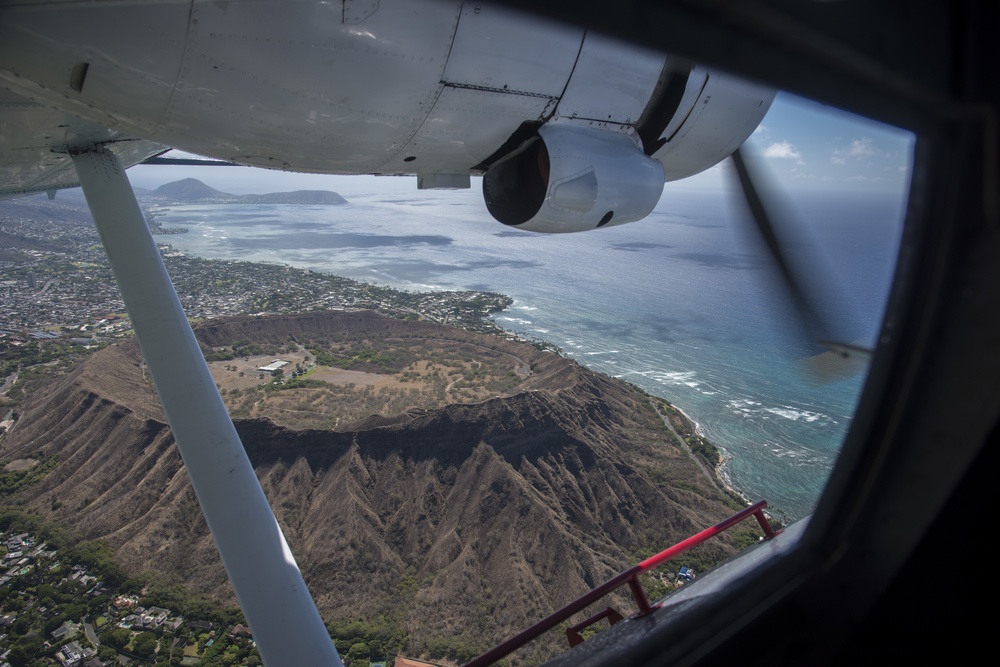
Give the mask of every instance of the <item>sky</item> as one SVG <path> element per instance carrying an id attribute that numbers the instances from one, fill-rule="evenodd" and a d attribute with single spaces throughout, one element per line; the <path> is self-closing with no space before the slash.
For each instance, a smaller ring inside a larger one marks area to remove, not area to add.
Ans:
<path id="1" fill-rule="evenodd" d="M 751 143 L 767 159 L 780 179 L 791 187 L 835 189 L 865 188 L 875 190 L 899 191 L 909 184 L 914 137 L 911 133 L 789 94 L 779 94 L 778 99 L 751 138 Z"/>
<path id="2" fill-rule="evenodd" d="M 786 190 L 831 190 L 849 192 L 887 192 L 904 194 L 908 188 L 914 137 L 905 131 L 785 93 L 779 93 L 761 124 L 747 142 L 750 154 L 767 165 L 775 183 Z M 334 191 L 346 196 L 355 191 L 416 189 L 416 177 L 385 177 L 300 174 L 252 168 L 139 166 L 128 170 L 133 186 L 153 189 L 165 183 L 186 178 L 196 178 L 221 191 L 236 194 L 263 193 L 309 189 Z M 666 185 L 668 189 L 724 192 L 732 186 L 726 161 L 696 176 Z M 481 187 L 474 178 L 473 188 Z"/>
<path id="3" fill-rule="evenodd" d="M 763 160 L 777 185 L 789 191 L 810 190 L 905 193 L 909 186 L 914 139 L 912 133 L 800 97 L 785 93 L 779 93 L 763 121 L 747 142 L 748 156 Z M 678 189 L 721 190 L 728 187 L 727 171 L 731 168 L 728 160 L 698 175 L 672 185 Z"/>

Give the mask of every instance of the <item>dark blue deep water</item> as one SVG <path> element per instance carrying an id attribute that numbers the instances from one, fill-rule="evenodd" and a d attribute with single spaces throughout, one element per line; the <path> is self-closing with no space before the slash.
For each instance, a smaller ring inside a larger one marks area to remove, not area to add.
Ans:
<path id="1" fill-rule="evenodd" d="M 159 238 L 190 254 L 212 258 L 277 261 L 410 290 L 478 289 L 503 292 L 516 300 L 511 309 L 496 318 L 503 327 L 550 342 L 587 367 L 626 379 L 676 404 L 695 420 L 704 434 L 723 449 L 727 458 L 724 470 L 733 486 L 752 499 L 763 498 L 793 519 L 810 513 L 833 465 L 859 395 L 864 375 L 817 385 L 803 371 L 802 358 L 815 352 L 796 332 L 792 311 L 771 276 L 768 261 L 743 230 L 741 209 L 727 196 L 668 188 L 653 214 L 644 221 L 582 234 L 541 236 L 505 228 L 489 218 L 478 192 L 413 192 L 413 181 L 387 180 L 381 191 L 343 193 L 351 203 L 344 206 L 176 206 L 160 220 L 167 226 L 189 226 L 189 234 Z M 839 340 L 870 345 L 875 339 L 893 271 L 902 210 L 899 195 L 838 193 L 795 193 L 783 217 L 795 222 L 786 253 L 812 278 L 811 293 L 820 300 Z"/>

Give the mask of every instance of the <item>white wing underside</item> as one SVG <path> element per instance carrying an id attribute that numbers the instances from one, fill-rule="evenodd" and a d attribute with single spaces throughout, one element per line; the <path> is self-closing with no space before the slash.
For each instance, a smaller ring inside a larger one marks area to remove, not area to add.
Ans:
<path id="1" fill-rule="evenodd" d="M 0 125 L 3 129 L 0 139 L 0 198 L 5 198 L 80 186 L 66 146 L 86 146 L 107 145 L 117 156 L 123 165 L 130 166 L 169 148 L 148 140 L 141 140 L 38 104 L 0 88 Z"/>

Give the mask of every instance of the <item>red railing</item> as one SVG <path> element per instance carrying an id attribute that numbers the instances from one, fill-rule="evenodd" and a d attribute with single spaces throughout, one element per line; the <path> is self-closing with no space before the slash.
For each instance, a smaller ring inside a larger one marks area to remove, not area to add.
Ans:
<path id="1" fill-rule="evenodd" d="M 485 667 L 504 657 L 625 584 L 629 586 L 639 609 L 637 616 L 641 616 L 653 610 L 639 581 L 639 576 L 649 571 L 753 515 L 757 520 L 767 540 L 776 534 L 763 512 L 767 505 L 767 501 L 760 501 L 723 521 L 643 561 L 599 586 L 513 637 L 467 663 L 462 667 Z M 612 625 L 622 619 L 621 615 L 610 607 L 567 629 L 567 637 L 572 647 L 584 641 L 579 631 L 607 617 Z"/>

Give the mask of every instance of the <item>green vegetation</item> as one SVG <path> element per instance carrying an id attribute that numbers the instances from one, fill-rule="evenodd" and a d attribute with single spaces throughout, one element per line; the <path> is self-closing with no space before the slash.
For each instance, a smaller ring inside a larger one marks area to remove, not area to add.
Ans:
<path id="1" fill-rule="evenodd" d="M 106 343 L 95 342 L 90 346 L 76 345 L 65 339 L 35 340 L 18 345 L 6 340 L 0 339 L 0 386 L 12 374 L 17 373 L 17 382 L 7 391 L 6 396 L 0 396 L 0 407 L 13 407 L 50 379 L 65 372 L 87 356 L 106 346 Z"/>
<path id="2" fill-rule="evenodd" d="M 397 373 L 415 360 L 414 355 L 408 350 L 404 348 L 391 348 L 380 341 L 369 341 L 365 340 L 337 353 L 331 353 L 315 345 L 307 348 L 313 355 L 317 364 L 326 366 L 377 373 Z"/>
<path id="3" fill-rule="evenodd" d="M 72 562 L 84 565 L 90 570 L 96 573 L 108 585 L 114 587 L 120 586 L 126 581 L 127 577 L 123 569 L 114 559 L 114 552 L 108 545 L 101 541 L 84 540 L 77 543 L 67 551 L 67 558 Z"/>
<path id="4" fill-rule="evenodd" d="M 432 660 L 447 659 L 461 664 L 467 662 L 482 653 L 484 649 L 478 643 L 466 638 L 456 637 L 432 638 L 427 647 L 426 653 Z"/>
<path id="5" fill-rule="evenodd" d="M 279 384 L 273 383 L 269 383 L 264 389 L 269 390 L 310 389 L 316 389 L 328 386 L 328 383 L 321 380 L 302 378 L 293 378 Z"/>
<path id="6" fill-rule="evenodd" d="M 722 457 L 717 447 L 702 437 L 696 435 L 686 440 L 694 455 L 698 457 L 713 470 L 721 463 Z"/>
<path id="7" fill-rule="evenodd" d="M 354 667 L 364 661 L 392 660 L 396 655 L 403 652 L 408 640 L 407 633 L 403 630 L 401 617 L 392 618 L 384 614 L 373 619 L 363 620 L 337 619 L 326 624 L 338 652 L 343 657 L 349 659 Z"/>
<path id="8" fill-rule="evenodd" d="M 59 461 L 58 457 L 54 455 L 46 457 L 38 454 L 34 464 L 29 468 L 18 470 L 0 470 L 0 499 L 10 495 L 28 486 L 35 483 L 43 478 L 58 465 Z"/>
<path id="9" fill-rule="evenodd" d="M 418 410 L 434 409 L 451 403 L 470 403 L 516 393 L 524 380 L 532 374 L 529 363 L 504 350 L 505 343 L 498 342 L 497 347 L 469 342 L 464 333 L 456 331 L 453 338 L 443 330 L 432 340 L 385 335 L 379 337 L 364 329 L 295 342 L 274 343 L 268 354 L 242 360 L 251 364 L 227 363 L 216 372 L 222 395 L 233 418 L 244 419 L 264 416 L 275 422 L 293 429 L 330 429 L 375 415 L 392 417 Z M 254 365 L 261 356 L 290 359 L 292 364 L 266 378 Z M 370 375 L 365 377 L 343 375 L 342 370 Z M 260 382 L 248 387 L 247 378 L 259 378 Z"/>
<path id="10" fill-rule="evenodd" d="M 189 592 L 181 586 L 166 584 L 150 573 L 138 579 L 126 579 L 107 545 L 98 541 L 82 540 L 72 532 L 18 508 L 0 507 L 0 531 L 6 536 L 25 533 L 37 541 L 42 551 L 35 549 L 30 564 L 16 574 L 8 585 L 0 587 L 0 613 L 15 618 L 6 637 L 0 640 L 0 651 L 10 650 L 6 659 L 15 667 L 37 667 L 53 664 L 52 657 L 71 638 L 84 647 L 92 646 L 82 632 L 63 641 L 52 641 L 51 633 L 67 622 L 77 623 L 93 618 L 101 645 L 96 655 L 110 664 L 118 658 L 119 652 L 131 658 L 135 667 L 164 667 L 181 664 L 186 652 L 208 667 L 255 667 L 262 664 L 249 636 L 229 636 L 229 628 L 245 621 L 239 609 L 223 609 L 197 593 Z M 177 628 L 167 624 L 147 629 L 122 627 L 118 624 L 131 612 L 132 606 L 116 607 L 114 600 L 122 594 L 140 593 L 132 605 L 168 609 L 170 616 L 215 622 L 218 629 L 205 633 L 182 622 Z M 86 573 L 86 578 L 67 579 L 70 569 L 77 573 Z"/>

